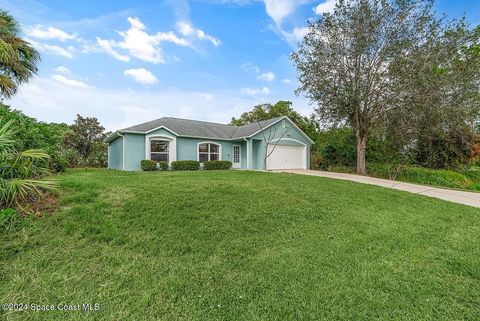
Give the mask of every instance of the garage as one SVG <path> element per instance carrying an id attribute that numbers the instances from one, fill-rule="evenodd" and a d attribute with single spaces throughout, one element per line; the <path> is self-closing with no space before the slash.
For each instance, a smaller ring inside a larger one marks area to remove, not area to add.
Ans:
<path id="1" fill-rule="evenodd" d="M 306 147 L 302 145 L 281 145 L 279 144 L 275 146 L 271 144 L 268 148 L 268 152 L 270 155 L 267 159 L 267 170 L 292 169 L 306 169 Z M 272 150 L 274 151 L 270 154 Z"/>

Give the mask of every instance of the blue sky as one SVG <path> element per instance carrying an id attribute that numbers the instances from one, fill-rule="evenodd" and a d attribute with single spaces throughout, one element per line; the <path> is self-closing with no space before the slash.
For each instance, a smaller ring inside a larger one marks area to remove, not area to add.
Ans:
<path id="1" fill-rule="evenodd" d="M 289 59 L 290 54 L 305 31 L 306 21 L 333 7 L 335 0 L 235 0 L 97 1 L 68 1 L 2 0 L 0 7 L 9 11 L 21 24 L 26 38 L 40 51 L 42 58 L 39 75 L 26 85 L 22 85 L 18 94 L 7 103 L 40 120 L 71 123 L 77 113 L 98 117 L 106 129 L 113 130 L 164 116 L 171 116 L 228 123 L 232 116 L 236 117 L 260 103 L 290 100 L 294 102 L 294 108 L 306 116 L 314 110 L 305 98 L 295 96 L 294 91 L 298 87 L 295 70 Z M 453 17 L 461 17 L 465 13 L 472 24 L 480 24 L 480 2 L 475 0 L 438 0 L 437 11 Z"/>

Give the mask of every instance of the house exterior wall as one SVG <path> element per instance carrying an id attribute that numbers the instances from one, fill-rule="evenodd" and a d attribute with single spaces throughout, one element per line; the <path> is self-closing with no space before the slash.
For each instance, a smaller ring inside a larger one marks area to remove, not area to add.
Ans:
<path id="1" fill-rule="evenodd" d="M 226 141 L 211 139 L 188 138 L 186 137 L 177 137 L 177 160 L 198 160 L 198 144 L 204 142 L 210 142 L 215 143 L 221 146 L 221 160 L 225 160 L 232 161 L 232 141 Z"/>
<path id="2" fill-rule="evenodd" d="M 130 171 L 140 171 L 141 167 L 140 162 L 145 159 L 145 134 L 138 134 L 124 133 L 125 145 L 125 170 Z"/>
<path id="3" fill-rule="evenodd" d="M 129 171 L 137 171 L 141 170 L 140 162 L 145 159 L 149 159 L 149 142 L 151 137 L 162 137 L 169 138 L 174 145 L 170 149 L 170 162 L 174 160 L 198 160 L 198 143 L 211 142 L 221 145 L 221 159 L 224 160 L 232 161 L 232 145 L 240 145 L 241 153 L 241 169 L 265 170 L 264 160 L 266 143 L 261 132 L 245 140 L 241 139 L 236 141 L 182 137 L 178 137 L 172 132 L 163 128 L 161 128 L 146 134 L 124 133 L 123 136 L 115 139 L 109 143 L 109 152 L 108 167 L 115 169 L 123 169 Z M 297 145 L 306 146 L 306 154 L 307 168 L 310 168 L 310 141 L 288 119 L 284 119 L 273 125 L 265 130 L 265 135 L 268 139 L 269 132 L 275 132 L 274 139 L 279 139 L 285 131 L 284 125 L 289 127 L 288 134 L 281 139 L 280 144 L 285 145 Z M 246 156 L 248 151 L 250 151 L 250 157 Z"/>
<path id="4" fill-rule="evenodd" d="M 108 148 L 108 168 L 113 169 L 122 170 L 123 168 L 123 137 L 119 137 L 109 143 Z"/>
<path id="5" fill-rule="evenodd" d="M 275 134 L 273 139 L 279 139 L 285 131 L 286 129 L 282 127 L 284 125 L 289 127 L 288 133 L 283 137 L 279 144 L 286 145 L 296 145 L 298 146 L 304 144 L 306 145 L 306 153 L 307 169 L 310 168 L 310 150 L 311 142 L 306 138 L 302 132 L 293 125 L 288 119 L 284 119 L 275 124 L 270 127 L 265 129 L 265 136 L 268 140 L 270 130 Z M 251 138 L 254 142 L 253 144 L 254 148 L 257 152 L 253 154 L 254 159 L 253 163 L 253 167 L 249 169 L 264 170 L 265 168 L 264 162 L 265 152 L 265 147 L 266 143 L 264 140 L 262 133 L 258 133 Z"/>

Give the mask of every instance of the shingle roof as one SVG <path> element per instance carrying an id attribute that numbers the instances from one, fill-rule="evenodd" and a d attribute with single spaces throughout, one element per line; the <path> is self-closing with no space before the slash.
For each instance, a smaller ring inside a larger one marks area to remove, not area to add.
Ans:
<path id="1" fill-rule="evenodd" d="M 234 139 L 238 139 L 251 136 L 260 130 L 278 121 L 284 117 L 277 117 L 256 123 L 240 126 L 235 126 L 223 124 L 208 122 L 184 119 L 169 117 L 164 117 L 155 120 L 133 126 L 119 130 L 118 133 L 127 132 L 134 132 L 145 133 L 160 127 L 164 127 L 169 130 L 180 136 L 223 139 L 229 140 Z"/>

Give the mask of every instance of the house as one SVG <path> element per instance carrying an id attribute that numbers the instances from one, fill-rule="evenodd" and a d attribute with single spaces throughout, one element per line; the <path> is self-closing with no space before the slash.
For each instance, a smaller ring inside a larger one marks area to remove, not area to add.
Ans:
<path id="1" fill-rule="evenodd" d="M 201 163 L 210 160 L 227 160 L 232 162 L 233 168 L 242 169 L 260 170 L 265 169 L 265 146 L 268 145 L 266 169 L 308 169 L 310 161 L 310 147 L 313 141 L 294 124 L 288 117 L 284 116 L 242 126 L 235 126 L 208 122 L 166 117 L 119 130 L 115 132 L 107 138 L 108 146 L 108 168 L 132 171 L 140 170 L 140 161 L 146 159 L 171 162 L 178 160 L 197 160 Z"/>

